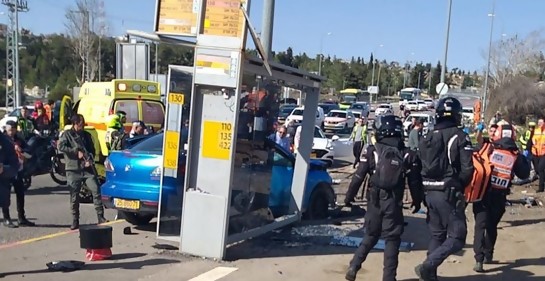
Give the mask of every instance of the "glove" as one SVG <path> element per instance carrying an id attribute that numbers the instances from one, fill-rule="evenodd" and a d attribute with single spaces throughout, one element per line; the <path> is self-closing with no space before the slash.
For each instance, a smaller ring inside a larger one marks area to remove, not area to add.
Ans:
<path id="1" fill-rule="evenodd" d="M 527 158 L 528 158 L 529 155 L 529 151 L 528 150 L 524 150 L 523 152 L 523 156 Z"/>
<path id="2" fill-rule="evenodd" d="M 421 207 L 421 202 L 412 201 L 414 202 L 411 204 L 411 208 L 413 208 L 412 213 L 413 214 L 414 214 L 420 211 Z"/>
<path id="3" fill-rule="evenodd" d="M 483 122 L 479 122 L 476 127 L 476 131 L 477 130 L 481 132 L 483 132 L 485 127 Z"/>

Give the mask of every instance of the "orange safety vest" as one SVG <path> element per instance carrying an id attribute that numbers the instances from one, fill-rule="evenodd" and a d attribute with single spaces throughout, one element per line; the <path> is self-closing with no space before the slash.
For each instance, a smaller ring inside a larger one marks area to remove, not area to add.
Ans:
<path id="1" fill-rule="evenodd" d="M 511 151 L 507 150 L 499 149 L 494 149 L 490 157 L 490 161 L 493 166 L 491 180 L 491 187 L 495 189 L 501 189 L 503 190 L 508 188 L 512 178 L 512 171 L 517 158 L 517 155 Z"/>
<path id="2" fill-rule="evenodd" d="M 532 139 L 532 154 L 536 156 L 544 156 L 545 154 L 545 131 L 538 127 L 534 131 L 534 133 Z"/>
<path id="3" fill-rule="evenodd" d="M 491 145 L 488 141 L 487 143 L 483 143 L 481 148 L 479 151 L 473 152 L 472 157 L 472 161 L 474 166 L 474 170 L 472 178 L 469 184 L 465 188 L 464 193 L 466 202 L 471 203 L 478 202 L 482 200 L 488 188 L 492 173 L 492 165 L 489 159 L 489 153 Z"/>

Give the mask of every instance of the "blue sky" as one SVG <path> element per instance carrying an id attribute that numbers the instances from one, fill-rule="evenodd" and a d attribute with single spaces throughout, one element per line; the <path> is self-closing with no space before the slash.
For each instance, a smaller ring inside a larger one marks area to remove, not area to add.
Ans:
<path id="1" fill-rule="evenodd" d="M 291 45 L 295 53 L 305 52 L 311 56 L 320 52 L 321 38 L 323 38 L 323 53 L 348 59 L 354 56 L 361 56 L 368 60 L 370 53 L 374 51 L 379 59 L 403 61 L 433 61 L 442 60 L 444 47 L 448 0 L 276 0 L 275 26 L 273 50 L 284 50 Z M 493 0 L 454 0 L 453 4 L 448 63 L 448 67 L 458 67 L 465 70 L 483 70 L 485 63 L 483 52 L 487 50 L 490 24 L 490 19 L 487 15 L 491 10 Z M 525 35 L 532 31 L 542 29 L 544 25 L 543 16 L 545 9 L 545 1 L 535 0 L 497 0 L 494 38 L 499 39 L 503 35 L 512 36 L 516 34 Z M 155 0 L 104 0 L 110 35 L 121 35 L 125 29 L 135 29 L 152 32 L 153 26 Z M 21 26 L 30 29 L 35 33 L 64 32 L 64 14 L 67 7 L 72 6 L 75 0 L 28 0 L 30 11 L 20 15 Z M 262 0 L 252 0 L 250 17 L 259 33 L 261 27 L 262 9 Z M 7 17 L 3 14 L 2 21 L 7 22 Z"/>

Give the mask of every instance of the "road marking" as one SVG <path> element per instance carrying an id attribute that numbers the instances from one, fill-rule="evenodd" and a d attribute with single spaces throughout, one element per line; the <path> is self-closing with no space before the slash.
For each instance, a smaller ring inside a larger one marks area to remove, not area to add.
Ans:
<path id="1" fill-rule="evenodd" d="M 0 250 L 11 248 L 17 246 L 40 241 L 54 238 L 73 233 L 80 231 L 78 230 L 66 230 L 68 231 L 64 231 L 56 233 L 46 235 L 25 240 L 13 242 L 8 244 L 0 245 Z M 113 221 L 101 224 L 102 225 L 112 225 L 123 221 L 125 220 L 115 220 Z"/>
<path id="2" fill-rule="evenodd" d="M 232 267 L 217 267 L 213 269 L 200 275 L 189 280 L 190 281 L 215 281 L 220 279 L 238 270 L 238 268 Z"/>

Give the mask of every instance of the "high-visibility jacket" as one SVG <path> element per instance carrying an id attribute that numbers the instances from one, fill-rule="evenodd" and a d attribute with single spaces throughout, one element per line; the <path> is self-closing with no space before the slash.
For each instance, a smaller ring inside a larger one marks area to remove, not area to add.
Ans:
<path id="1" fill-rule="evenodd" d="M 361 132 L 361 140 L 362 142 L 366 142 L 367 140 L 367 125 L 363 125 Z M 358 124 L 356 124 L 353 128 L 350 138 L 355 140 L 355 137 L 358 129 L 360 125 Z"/>
<path id="2" fill-rule="evenodd" d="M 536 156 L 545 156 L 545 130 L 542 130 L 544 129 L 537 127 L 534 131 L 532 138 L 531 137 L 532 143 L 532 154 Z"/>
<path id="3" fill-rule="evenodd" d="M 520 136 L 519 140 L 520 144 L 521 142 L 522 150 L 527 150 L 531 147 L 528 147 L 528 142 L 531 141 L 533 133 L 533 130 L 526 130 L 525 133 Z"/>
<path id="4" fill-rule="evenodd" d="M 503 190 L 508 189 L 512 179 L 512 173 L 514 165 L 517 159 L 517 155 L 512 151 L 501 149 L 495 148 L 489 158 L 492 165 L 492 175 L 490 180 L 491 188 Z"/>

